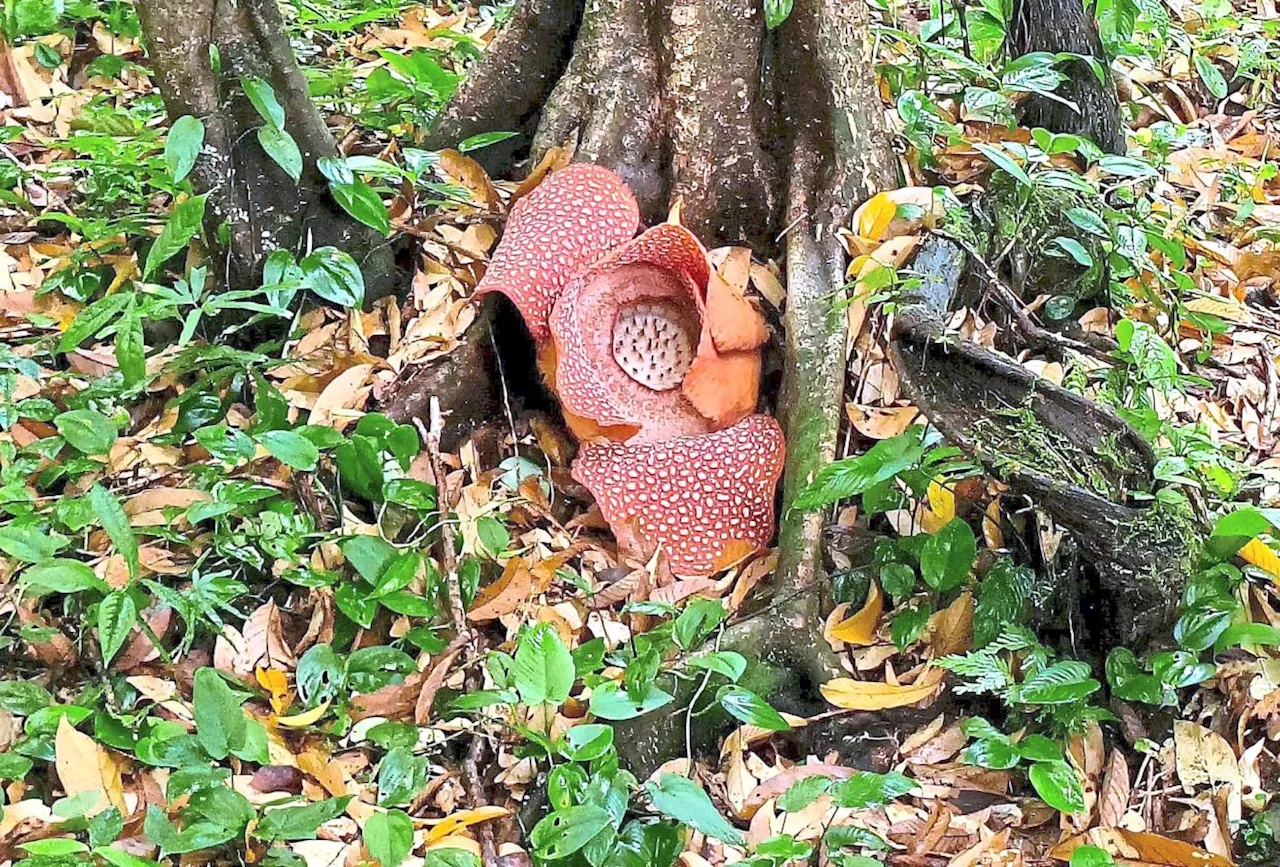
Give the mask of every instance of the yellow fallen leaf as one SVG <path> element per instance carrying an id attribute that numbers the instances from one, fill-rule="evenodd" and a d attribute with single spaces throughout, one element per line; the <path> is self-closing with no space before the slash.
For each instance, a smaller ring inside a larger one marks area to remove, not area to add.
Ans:
<path id="1" fill-rule="evenodd" d="M 1062 861 L 1068 861 L 1073 851 L 1083 845 L 1092 845 L 1106 850 L 1117 859 L 1117 864 L 1138 867 L 1232 867 L 1229 859 L 1184 842 L 1153 833 L 1131 831 L 1120 828 L 1094 828 L 1056 845 L 1049 853 L 1050 857 Z"/>
<path id="2" fill-rule="evenodd" d="M 944 672 L 940 669 L 928 668 L 915 683 L 906 686 L 878 682 L 858 681 L 848 678 L 836 678 L 822 685 L 821 692 L 828 702 L 843 709 L 865 711 L 873 711 L 912 705 L 930 698 L 936 692 Z"/>
<path id="3" fill-rule="evenodd" d="M 866 646 L 874 643 L 874 637 L 883 609 L 883 595 L 876 581 L 872 580 L 870 586 L 866 602 L 858 612 L 832 627 L 830 636 L 851 645 L 858 646 Z"/>
<path id="4" fill-rule="evenodd" d="M 124 816 L 128 814 L 123 795 L 123 787 L 119 768 L 106 750 L 89 736 L 78 731 L 65 715 L 59 722 L 55 738 L 55 765 L 59 779 L 69 798 L 87 792 L 98 792 L 98 799 L 84 814 L 91 817 L 113 806 Z"/>
<path id="5" fill-rule="evenodd" d="M 1239 322 L 1248 320 L 1248 314 L 1245 308 L 1236 301 L 1224 298 L 1214 297 L 1198 297 L 1187 302 L 1184 306 L 1188 312 L 1212 315 L 1231 322 Z"/>
<path id="6" fill-rule="evenodd" d="M 935 479 L 930 482 L 927 489 L 927 496 L 930 509 L 943 525 L 951 521 L 955 516 L 955 496 L 952 490 L 942 483 L 946 480 Z"/>
<path id="7" fill-rule="evenodd" d="M 973 640 L 973 622 L 975 607 L 972 595 L 967 591 L 960 594 L 949 606 L 931 615 L 928 627 L 929 642 L 933 650 L 934 658 L 965 652 L 971 649 Z"/>
<path id="8" fill-rule="evenodd" d="M 327 700 L 309 710 L 294 715 L 277 718 L 277 724 L 283 728 L 302 728 L 312 725 L 326 714 L 331 703 Z"/>
<path id="9" fill-rule="evenodd" d="M 1271 575 L 1276 581 L 1280 583 L 1280 556 L 1271 548 L 1259 539 L 1255 537 L 1237 551 L 1237 555 L 1246 562 L 1259 568 Z"/>
<path id="10" fill-rule="evenodd" d="M 278 669 L 257 667 L 255 671 L 255 677 L 260 686 L 268 692 L 272 709 L 277 715 L 288 709 L 292 699 L 288 684 L 287 675 Z"/>
<path id="11" fill-rule="evenodd" d="M 453 849 L 458 849 L 468 852 L 478 858 L 482 855 L 478 841 L 459 835 L 450 835 L 435 841 L 428 840 L 427 845 L 428 850 Z"/>
<path id="12" fill-rule="evenodd" d="M 859 236 L 874 241 L 882 241 L 897 211 L 897 205 L 888 192 L 880 192 L 858 208 L 855 217 L 855 227 Z"/>
<path id="13" fill-rule="evenodd" d="M 509 811 L 501 807 L 490 805 L 461 811 L 452 814 L 431 828 L 427 833 L 426 841 L 429 846 L 455 834 L 457 831 L 475 824 L 509 815 Z"/>

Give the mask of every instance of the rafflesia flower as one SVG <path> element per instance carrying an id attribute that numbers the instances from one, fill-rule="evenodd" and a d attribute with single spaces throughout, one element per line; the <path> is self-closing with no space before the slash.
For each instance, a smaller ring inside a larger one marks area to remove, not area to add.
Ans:
<path id="1" fill-rule="evenodd" d="M 706 250 L 690 232 L 676 223 L 661 224 L 633 238 L 638 222 L 637 203 L 625 183 L 607 168 L 577 164 L 550 176 L 512 210 L 506 233 L 477 292 L 501 291 L 517 305 L 539 347 L 539 363 L 560 399 L 569 428 L 586 444 L 572 468 L 573 477 L 593 491 L 624 552 L 646 556 L 661 548 L 671 570 L 679 574 L 710 574 L 767 544 L 774 530 L 773 494 L 782 470 L 784 446 L 781 430 L 771 417 L 754 414 L 760 385 L 761 351 L 769 334 L 757 309 L 708 265 Z"/>
<path id="2" fill-rule="evenodd" d="M 783 469 L 785 451 L 782 431 L 772 416 L 751 415 L 728 428 L 712 433 L 638 445 L 609 443 L 585 446 L 573 465 L 571 475 L 592 492 L 624 552 L 644 559 L 660 548 L 672 573 L 680 575 L 703 575 L 717 572 L 766 546 L 774 533 L 774 494 Z"/>

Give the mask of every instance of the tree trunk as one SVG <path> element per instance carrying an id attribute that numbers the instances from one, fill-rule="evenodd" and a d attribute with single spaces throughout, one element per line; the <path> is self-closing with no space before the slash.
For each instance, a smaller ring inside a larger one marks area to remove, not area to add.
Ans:
<path id="1" fill-rule="evenodd" d="M 1012 52 L 1018 56 L 1033 52 L 1068 52 L 1094 58 L 1101 64 L 1104 74 L 1101 80 L 1090 64 L 1082 61 L 1069 62 L 1064 69 L 1071 78 L 1056 90 L 1056 96 L 1073 103 L 1074 107 L 1041 95 L 1031 95 L 1022 106 L 1021 121 L 1027 127 L 1042 127 L 1053 132 L 1086 135 L 1105 151 L 1112 153 L 1125 153 L 1126 145 L 1119 101 L 1094 21 L 1079 0 L 1015 0 L 1009 40 Z"/>
<path id="2" fill-rule="evenodd" d="M 198 191 L 208 194 L 208 236 L 219 239 L 219 228 L 225 224 L 224 267 L 215 271 L 229 288 L 257 287 L 264 259 L 275 249 L 284 248 L 299 254 L 328 244 L 347 251 L 360 262 L 366 283 L 366 297 L 373 300 L 391 293 L 398 282 L 390 248 L 377 233 L 351 219 L 332 200 L 317 166 L 318 158 L 337 155 L 335 141 L 309 95 L 306 82 L 297 65 L 275 0 L 142 0 L 138 10 L 153 69 L 170 118 L 191 115 L 204 122 L 205 141 L 191 178 Z M 296 182 L 266 154 L 253 132 L 264 123 L 242 90 L 241 81 L 250 76 L 269 82 L 285 113 L 285 126 L 304 157 L 300 181 Z"/>

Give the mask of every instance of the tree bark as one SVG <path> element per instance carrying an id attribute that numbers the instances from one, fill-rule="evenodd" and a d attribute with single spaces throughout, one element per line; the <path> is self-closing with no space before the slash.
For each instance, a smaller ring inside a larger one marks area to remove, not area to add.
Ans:
<path id="1" fill-rule="evenodd" d="M 1057 96 L 1074 104 L 1075 108 L 1053 99 L 1033 94 L 1023 103 L 1020 120 L 1027 127 L 1042 127 L 1053 132 L 1086 135 L 1106 152 L 1123 154 L 1127 148 L 1118 98 L 1094 20 L 1079 0 L 1014 0 L 1010 45 L 1014 54 L 1019 56 L 1034 52 L 1071 52 L 1096 59 L 1103 67 L 1104 75 L 1101 81 L 1091 65 L 1082 61 L 1069 62 L 1065 68 L 1070 77 L 1056 92 Z"/>
<path id="2" fill-rule="evenodd" d="M 171 119 L 190 114 L 205 124 L 205 142 L 191 177 L 197 190 L 208 194 L 207 225 L 211 239 L 219 237 L 219 226 L 226 225 L 225 266 L 216 272 L 230 288 L 257 286 L 264 259 L 280 247 L 299 254 L 329 244 L 351 253 L 360 263 L 366 280 L 366 298 L 372 300 L 392 293 L 398 280 L 388 242 L 341 211 L 328 195 L 327 184 L 317 168 L 318 158 L 337 155 L 336 143 L 308 93 L 307 84 L 297 64 L 275 0 L 145 0 L 137 7 L 157 83 Z M 286 114 L 286 128 L 302 152 L 304 168 L 297 183 L 265 153 L 253 132 L 264 123 L 239 84 L 244 77 L 258 77 L 270 84 Z"/>

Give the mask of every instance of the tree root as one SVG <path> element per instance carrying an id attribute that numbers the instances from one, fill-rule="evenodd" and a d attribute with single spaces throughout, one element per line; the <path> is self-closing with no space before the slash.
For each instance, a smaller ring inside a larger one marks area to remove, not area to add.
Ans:
<path id="1" fill-rule="evenodd" d="M 948 440 L 984 464 L 988 470 L 1037 503 L 1073 534 L 1099 574 L 1111 616 L 1097 623 L 1099 634 L 1113 644 L 1132 645 L 1153 636 L 1167 625 L 1176 610 L 1193 532 L 1188 513 L 1157 498 L 1144 507 L 1125 503 L 1131 491 L 1150 491 L 1155 458 L 1148 443 L 1112 411 L 1037 376 L 1007 358 L 945 333 L 940 320 L 952 291 L 934 291 L 939 286 L 954 288 L 965 261 L 964 253 L 948 241 L 935 237 L 926 242 L 913 267 L 923 275 L 926 302 L 907 307 L 898 317 L 890 352 L 906 392 Z"/>
<path id="2" fill-rule="evenodd" d="M 582 0 L 520 0 L 502 30 L 487 46 L 482 62 L 468 75 L 436 121 L 426 141 L 426 147 L 433 149 L 455 147 L 460 141 L 480 133 L 499 130 L 523 131 L 537 115 L 568 62 L 572 37 L 582 10 Z M 486 148 L 475 155 L 492 175 L 506 174 L 515 149 L 528 142 L 518 138 Z"/>
<path id="3" fill-rule="evenodd" d="M 390 294 L 400 283 L 392 252 L 380 235 L 350 218 L 336 206 L 316 165 L 318 158 L 337 155 L 336 145 L 296 63 L 275 0 L 155 0 L 139 6 L 140 19 L 161 94 L 170 118 L 191 115 L 204 122 L 204 146 L 191 176 L 196 189 L 209 194 L 205 223 L 212 238 L 224 222 L 229 230 L 225 267 L 214 272 L 223 284 L 235 288 L 257 287 L 263 261 L 277 247 L 301 254 L 305 248 L 333 245 L 352 253 L 360 262 L 366 285 L 366 299 L 372 301 Z M 297 183 L 274 162 L 251 133 L 264 124 L 239 83 L 247 75 L 268 81 L 285 112 L 287 129 L 303 156 L 303 171 Z M 213 66 L 213 48 L 221 59 L 220 69 Z"/>
<path id="4" fill-rule="evenodd" d="M 1070 79 L 1057 89 L 1054 99 L 1031 93 L 1021 107 L 1022 126 L 1044 128 L 1054 132 L 1086 135 L 1106 152 L 1123 154 L 1127 149 L 1118 98 L 1113 81 L 1105 68 L 1105 54 L 1092 18 L 1078 0 L 1017 0 L 1014 5 L 1009 43 L 1017 56 L 1035 52 L 1070 52 L 1095 59 L 1104 67 L 1102 80 L 1098 77 L 1091 65 L 1082 61 L 1073 61 L 1065 66 Z"/>

